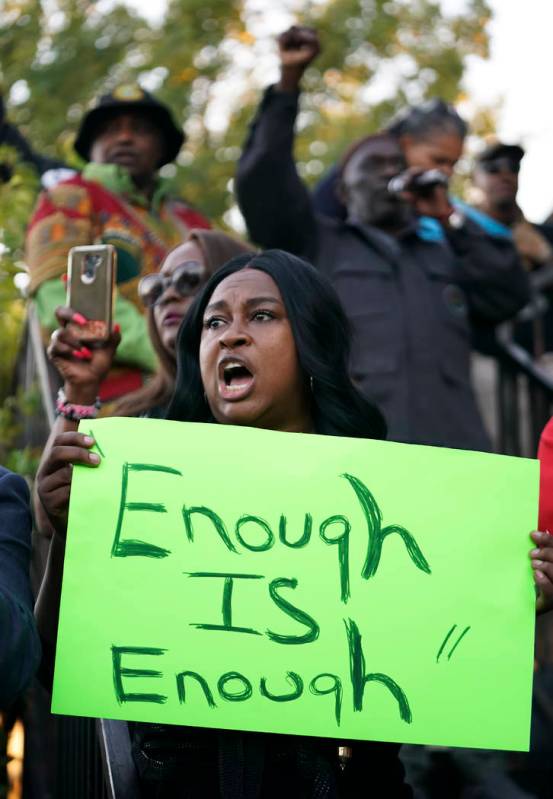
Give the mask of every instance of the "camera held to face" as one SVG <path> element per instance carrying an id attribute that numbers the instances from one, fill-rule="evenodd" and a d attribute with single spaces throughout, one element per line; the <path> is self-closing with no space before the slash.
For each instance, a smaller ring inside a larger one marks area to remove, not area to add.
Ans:
<path id="1" fill-rule="evenodd" d="M 431 169 L 415 175 L 409 170 L 404 171 L 391 179 L 388 184 L 388 191 L 392 194 L 400 194 L 404 192 L 410 192 L 425 197 L 430 197 L 435 189 L 439 186 L 448 187 L 449 181 L 447 175 L 438 169 Z"/>

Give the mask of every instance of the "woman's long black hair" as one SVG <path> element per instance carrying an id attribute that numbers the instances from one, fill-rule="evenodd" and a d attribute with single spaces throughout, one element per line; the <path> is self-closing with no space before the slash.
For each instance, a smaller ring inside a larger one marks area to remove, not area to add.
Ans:
<path id="1" fill-rule="evenodd" d="M 177 345 L 177 378 L 175 390 L 166 418 L 180 421 L 209 422 L 214 421 L 205 396 L 199 367 L 199 351 L 205 309 L 216 287 L 227 277 L 245 268 L 257 269 L 269 275 L 279 288 L 287 312 L 296 346 L 300 365 L 312 388 L 312 416 L 316 432 L 322 434 L 381 439 L 386 436 L 386 425 L 379 410 L 368 401 L 354 385 L 348 374 L 351 334 L 349 324 L 336 293 L 331 285 L 314 267 L 297 257 L 281 250 L 270 250 L 253 255 L 246 254 L 235 257 L 214 274 L 194 301 L 182 324 Z"/>

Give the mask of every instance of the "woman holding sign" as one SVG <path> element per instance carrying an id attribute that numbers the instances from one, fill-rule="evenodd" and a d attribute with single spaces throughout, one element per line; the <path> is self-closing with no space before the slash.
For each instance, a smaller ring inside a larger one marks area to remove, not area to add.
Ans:
<path id="1" fill-rule="evenodd" d="M 380 438 L 385 436 L 385 425 L 379 412 L 360 394 L 348 377 L 349 333 L 346 320 L 333 289 L 313 267 L 281 250 L 237 257 L 212 277 L 192 305 L 184 321 L 177 345 L 177 385 L 167 418 L 184 421 L 238 425 L 288 432 Z M 356 741 L 338 746 L 338 741 L 292 736 L 199 731 L 190 728 L 137 726 L 134 734 L 136 760 L 148 796 L 233 797 L 327 797 L 331 799 L 362 796 L 409 797 L 410 789 L 405 785 L 396 745 Z M 55 530 L 48 567 L 37 608 L 39 627 L 50 654 L 55 645 L 72 464 L 96 467 L 102 462 L 91 437 L 74 431 L 58 435 L 38 475 L 38 493 Z M 544 598 L 553 599 L 553 550 L 548 537 L 535 533 L 540 555 L 532 557 L 537 581 Z M 234 453 L 220 453 L 232 469 Z"/>

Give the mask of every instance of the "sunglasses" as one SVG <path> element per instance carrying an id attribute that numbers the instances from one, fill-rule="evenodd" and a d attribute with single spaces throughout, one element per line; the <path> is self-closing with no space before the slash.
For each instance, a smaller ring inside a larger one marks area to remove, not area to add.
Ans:
<path id="1" fill-rule="evenodd" d="M 489 174 L 497 174 L 502 171 L 506 171 L 514 174 L 518 174 L 520 170 L 520 162 L 506 157 L 502 157 L 482 162 L 480 166 L 482 170 Z"/>
<path id="2" fill-rule="evenodd" d="M 158 273 L 148 275 L 141 279 L 138 286 L 138 294 L 145 307 L 153 307 L 160 299 L 168 288 L 172 288 L 182 297 L 188 297 L 194 295 L 206 278 L 206 270 L 204 265 L 196 261 L 186 261 L 178 266 L 170 276 L 165 276 Z"/>

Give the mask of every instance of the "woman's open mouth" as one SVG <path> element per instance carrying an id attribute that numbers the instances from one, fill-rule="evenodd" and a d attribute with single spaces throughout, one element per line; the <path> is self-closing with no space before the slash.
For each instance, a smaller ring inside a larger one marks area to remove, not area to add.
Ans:
<path id="1" fill-rule="evenodd" d="M 255 380 L 253 375 L 249 368 L 240 360 L 234 359 L 226 359 L 219 364 L 219 392 L 221 397 L 228 401 L 237 401 L 246 398 L 251 392 L 253 388 Z"/>

